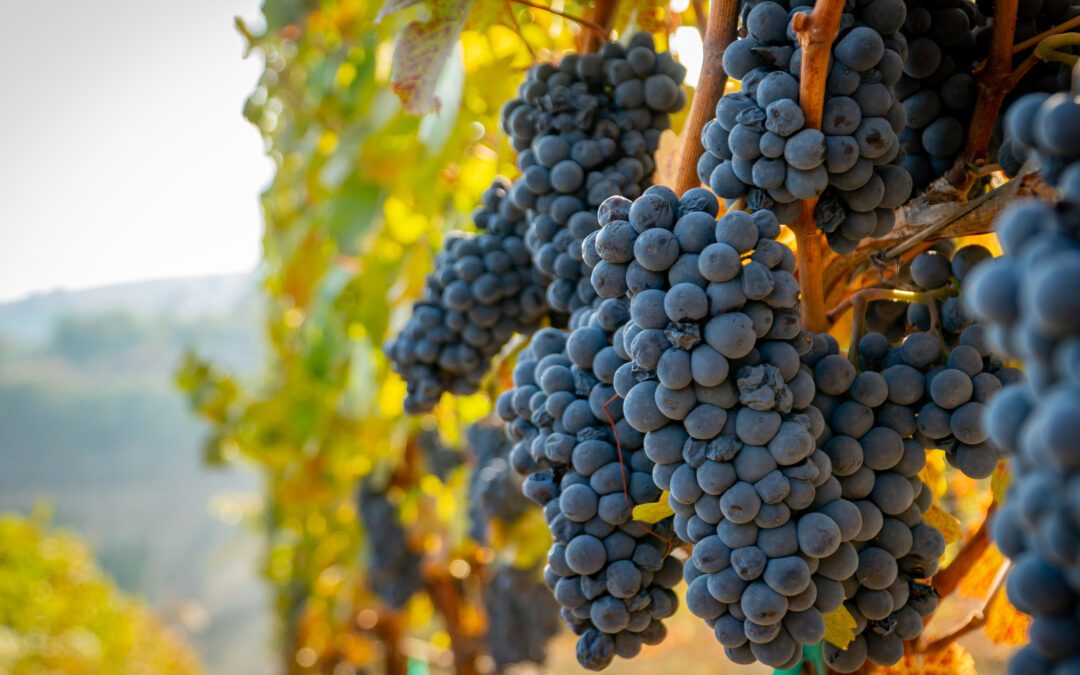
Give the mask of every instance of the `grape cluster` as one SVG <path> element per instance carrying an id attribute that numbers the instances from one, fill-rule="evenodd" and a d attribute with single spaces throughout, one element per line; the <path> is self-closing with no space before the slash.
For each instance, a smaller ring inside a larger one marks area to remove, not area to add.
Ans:
<path id="1" fill-rule="evenodd" d="M 534 268 L 524 237 L 527 225 L 524 213 L 508 197 L 509 183 L 498 178 L 484 194 L 482 205 L 473 215 L 479 234 L 456 234 L 448 237 L 436 259 L 436 271 L 428 276 L 420 300 L 413 305 L 411 317 L 396 336 L 383 347 L 394 369 L 407 382 L 406 412 L 413 414 L 429 411 L 436 405 L 443 393 L 468 394 L 476 392 L 493 356 L 517 333 L 531 333 L 548 313 L 544 295 L 545 280 Z"/>
<path id="2" fill-rule="evenodd" d="M 838 351 L 838 345 L 830 335 L 816 335 L 812 351 L 802 358 L 803 367 L 812 371 L 817 391 L 812 404 L 820 410 L 828 424 L 817 445 L 828 457 L 843 496 L 857 507 L 858 532 L 832 555 L 821 561 L 817 572 L 841 583 L 846 607 L 856 621 L 855 640 L 844 649 L 827 643 L 824 647 L 826 661 L 833 670 L 852 673 L 869 660 L 882 667 L 896 664 L 904 655 L 904 641 L 915 639 L 921 633 L 924 618 L 936 607 L 937 597 L 931 587 L 919 581 L 935 574 L 946 543 L 941 533 L 923 520 L 923 512 L 931 506 L 932 494 L 918 476 L 926 461 L 926 450 L 914 437 L 917 422 L 888 376 L 865 368 L 861 373 Z M 879 343 L 885 337 L 874 333 L 873 342 Z"/>
<path id="3" fill-rule="evenodd" d="M 558 608 L 548 588 L 540 581 L 535 571 L 516 568 L 505 564 L 497 564 L 491 577 L 485 580 L 484 603 L 487 620 L 484 641 L 487 652 L 494 662 L 495 672 L 502 672 L 511 665 L 523 663 L 543 664 L 545 660 L 548 642 L 559 633 Z"/>
<path id="4" fill-rule="evenodd" d="M 1009 108 L 1005 118 L 1005 140 L 1000 151 L 1010 154 L 1011 162 L 1002 163 L 1003 168 L 1010 168 L 1007 174 L 1014 175 L 1027 157 L 1033 158 L 1046 181 L 1059 187 L 1064 197 L 1071 202 L 1080 204 L 1080 121 L 1080 103 L 1074 95 L 1063 91 L 1051 95 L 1044 92 L 1031 93 L 1021 97 Z"/>
<path id="5" fill-rule="evenodd" d="M 725 95 L 717 104 L 716 118 L 703 128 L 701 140 L 706 150 L 698 166 L 699 177 L 720 197 L 731 199 L 745 196 L 751 209 L 771 209 L 783 223 L 793 223 L 801 210 L 800 200 L 819 198 L 814 218 L 835 251 L 851 252 L 862 238 L 885 236 L 895 224 L 892 210 L 905 202 L 912 192 L 912 178 L 902 166 L 903 157 L 897 135 L 905 126 L 907 115 L 891 89 L 902 75 L 904 40 L 898 32 L 906 16 L 903 0 L 875 0 L 845 14 L 833 49 L 821 130 L 807 128 L 798 97 L 802 54 L 790 24 L 793 15 L 810 9 L 767 1 L 755 4 L 745 17 L 746 36 L 735 41 L 723 54 L 724 72 L 742 82 L 742 91 Z"/>
<path id="6" fill-rule="evenodd" d="M 1024 378 L 1019 370 L 1004 367 L 999 359 L 991 353 L 983 325 L 973 324 L 961 332 L 955 345 L 946 353 L 941 339 L 932 333 L 918 331 L 910 334 L 893 347 L 881 333 L 869 333 L 861 338 L 858 346 L 863 369 L 880 372 L 890 387 L 890 415 L 907 420 L 913 425 L 914 437 L 925 449 L 943 449 L 947 461 L 971 478 L 985 478 L 992 474 L 1000 458 L 1000 450 L 990 440 L 985 428 L 987 406 L 1004 386 Z"/>
<path id="7" fill-rule="evenodd" d="M 522 496 L 520 482 L 509 464 L 510 445 L 501 426 L 479 422 L 470 426 L 466 432 L 466 441 L 472 463 L 469 479 L 468 491 L 470 524 L 470 535 L 479 542 L 487 543 L 488 538 L 491 521 L 513 522 L 527 509 L 528 501 Z"/>
<path id="8" fill-rule="evenodd" d="M 520 356 L 513 377 L 515 387 L 500 396 L 495 407 L 515 442 L 510 461 L 516 470 L 526 475 L 523 493 L 542 506 L 554 541 L 544 576 L 561 608 L 562 620 L 579 636 L 576 655 L 581 666 L 597 671 L 608 666 L 615 657 L 632 658 L 644 644 L 657 644 L 667 635 L 662 620 L 674 613 L 678 602 L 671 589 L 681 578 L 682 564 L 669 554 L 673 535 L 670 518 L 649 527 L 632 519 L 633 506 L 657 501 L 661 493 L 651 479 L 652 463 L 643 450 L 643 437 L 623 419 L 622 404 L 611 383 L 623 360 L 612 344 L 612 338 L 629 317 L 624 299 L 599 300 L 572 315 L 570 333 L 550 328 L 538 331 Z"/>
<path id="9" fill-rule="evenodd" d="M 510 199 L 529 216 L 527 240 L 536 268 L 552 279 L 546 296 L 551 309 L 564 314 L 589 305 L 594 297 L 581 258 L 581 241 L 597 228 L 596 209 L 609 195 L 637 196 L 650 184 L 655 167 L 652 154 L 657 150 L 661 132 L 671 126 L 669 114 L 683 108 L 687 96 L 680 86 L 686 70 L 666 52 L 657 53 L 650 33 L 632 35 L 627 46 L 613 42 L 603 45 L 597 54 L 567 54 L 558 65 L 544 63 L 532 67 L 516 98 L 508 102 L 502 110 L 502 124 L 519 153 L 517 163 L 523 175 L 511 187 Z"/>
<path id="10" fill-rule="evenodd" d="M 1060 184 L 1064 199 L 1056 205 L 1029 199 L 1012 204 L 999 218 L 995 226 L 1004 254 L 974 271 L 963 298 L 974 315 L 988 326 L 988 337 L 996 350 L 1021 360 L 1029 381 L 1004 388 L 990 404 L 986 425 L 991 441 L 1011 454 L 1012 480 L 1005 503 L 994 519 L 992 534 L 997 545 L 1014 563 L 1006 590 L 1013 606 L 1033 616 L 1029 644 L 1015 654 L 1009 673 L 1066 673 L 1080 668 L 1080 645 L 1075 638 L 1080 627 L 1080 529 L 1080 476 L 1077 447 L 1080 415 L 1080 310 L 1076 290 L 1080 275 L 1080 200 L 1063 178 L 1077 171 L 1067 146 L 1050 155 L 1048 139 L 1055 137 L 1062 122 L 1076 117 L 1067 104 L 1043 97 L 1042 101 L 1020 99 L 1010 110 L 1005 121 L 1011 130 L 1033 140 L 1049 180 Z"/>
<path id="11" fill-rule="evenodd" d="M 484 642 L 498 673 L 514 663 L 544 663 L 547 642 L 559 632 L 558 607 L 542 580 L 539 569 L 524 569 L 516 567 L 504 560 L 497 560 L 491 565 L 490 575 L 483 579 L 482 593 L 487 619 Z M 522 494 L 520 480 L 510 468 L 508 459 L 510 444 L 502 427 L 486 421 L 471 424 L 466 431 L 466 443 L 471 463 L 468 488 L 470 535 L 478 542 L 489 543 L 489 530 L 494 522 L 511 523 L 524 513 L 530 504 Z"/>
<path id="12" fill-rule="evenodd" d="M 809 335 L 801 330 L 792 251 L 775 240 L 781 228 L 772 211 L 729 212 L 717 221 L 717 200 L 701 189 L 688 191 L 680 200 L 669 190 L 653 187 L 633 203 L 613 198 L 600 207 L 602 228 L 595 239 L 594 285 L 601 296 L 630 296 L 630 321 L 615 334 L 614 346 L 627 361 L 612 377 L 628 424 L 644 435 L 644 452 L 655 463 L 652 476 L 657 487 L 668 490 L 677 534 L 692 545 L 693 554 L 684 566 L 689 610 L 707 621 L 730 659 L 743 665 L 759 661 L 775 667 L 790 667 L 801 659 L 801 646 L 821 641 L 825 628 L 823 614 L 837 608 L 844 598 L 840 582 L 817 574 L 818 567 L 858 531 L 858 510 L 843 499 L 826 455 L 814 446 L 825 425 L 820 413 L 810 405 L 814 394 L 813 377 L 800 366 L 800 354 L 810 347 Z"/>
<path id="13" fill-rule="evenodd" d="M 369 589 L 389 605 L 398 609 L 403 608 L 412 596 L 424 586 L 421 568 L 422 557 L 409 545 L 406 533 L 401 524 L 397 505 L 390 501 L 385 490 L 379 487 L 371 478 L 362 484 L 357 496 L 357 504 L 365 537 L 369 545 L 365 547 L 367 554 L 366 569 Z"/>
<path id="14" fill-rule="evenodd" d="M 905 167 L 911 175 L 916 188 L 921 189 L 950 168 L 964 143 L 976 96 L 976 82 L 971 70 L 980 57 L 976 37 L 979 27 L 986 22 L 971 0 L 917 0 L 908 3 L 907 17 L 902 32 L 908 42 L 901 75 L 894 88 L 905 109 L 908 124 L 900 134 L 900 141 L 906 152 Z"/>

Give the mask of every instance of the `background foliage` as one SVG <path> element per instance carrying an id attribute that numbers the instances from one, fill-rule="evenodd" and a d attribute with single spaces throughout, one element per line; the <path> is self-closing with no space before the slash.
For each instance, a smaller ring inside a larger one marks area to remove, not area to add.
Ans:
<path id="1" fill-rule="evenodd" d="M 0 517 L 0 671 L 14 675 L 48 672 L 78 674 L 108 672 L 122 674 L 174 672 L 178 675 L 195 675 L 202 672 L 190 650 L 166 630 L 146 608 L 122 595 L 96 567 L 88 549 L 70 534 L 45 532 L 41 522 L 13 516 Z"/>

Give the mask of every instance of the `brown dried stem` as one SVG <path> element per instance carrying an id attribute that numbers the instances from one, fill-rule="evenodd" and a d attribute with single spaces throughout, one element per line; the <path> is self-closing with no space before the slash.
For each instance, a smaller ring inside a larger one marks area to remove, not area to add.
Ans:
<path id="1" fill-rule="evenodd" d="M 811 13 L 798 13 L 791 19 L 803 52 L 801 65 L 799 100 L 808 128 L 821 129 L 825 92 L 832 46 L 837 36 L 844 7 L 844 0 L 818 0 Z M 822 259 L 823 238 L 816 226 L 814 212 L 817 199 L 803 200 L 801 214 L 793 227 L 798 249 L 798 274 L 802 292 L 802 318 L 805 330 L 820 332 L 827 329 Z"/>
<path id="2" fill-rule="evenodd" d="M 989 57 L 978 75 L 978 93 L 965 145 L 953 166 L 946 175 L 949 184 L 962 196 L 967 194 L 975 179 L 970 168 L 985 163 L 990 139 L 1004 98 L 1008 91 L 1012 70 L 1012 58 L 1014 46 L 1014 36 L 1017 20 L 1018 0 L 997 0 L 991 36 Z"/>
<path id="3" fill-rule="evenodd" d="M 701 131 L 705 125 L 715 114 L 715 106 L 723 94 L 727 79 L 722 64 L 722 54 L 736 38 L 739 5 L 738 0 L 711 0 L 704 38 L 704 52 L 701 73 L 682 136 L 684 142 L 672 188 L 679 195 L 700 184 L 697 174 L 697 164 L 704 150 L 700 140 Z"/>

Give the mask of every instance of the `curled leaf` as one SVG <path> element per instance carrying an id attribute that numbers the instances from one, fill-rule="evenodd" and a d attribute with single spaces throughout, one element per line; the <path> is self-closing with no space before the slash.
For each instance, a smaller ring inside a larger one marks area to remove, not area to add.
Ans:
<path id="1" fill-rule="evenodd" d="M 649 524 L 654 524 L 675 514 L 668 501 L 668 492 L 664 490 L 657 502 L 642 504 L 635 506 L 632 512 L 632 516 L 635 521 L 643 522 Z"/>

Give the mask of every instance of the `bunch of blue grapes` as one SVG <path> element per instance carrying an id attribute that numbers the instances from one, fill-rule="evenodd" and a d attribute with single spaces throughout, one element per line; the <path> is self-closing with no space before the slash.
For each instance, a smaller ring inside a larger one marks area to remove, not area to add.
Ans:
<path id="1" fill-rule="evenodd" d="M 607 298 L 573 314 L 570 332 L 553 329 L 539 330 L 519 358 L 514 374 L 514 387 L 499 397 L 496 408 L 515 442 L 511 462 L 518 471 L 526 475 L 523 493 L 542 507 L 554 541 L 544 576 L 560 606 L 563 620 L 578 636 L 577 659 L 582 666 L 595 671 L 607 667 L 615 657 L 633 658 L 645 644 L 658 644 L 667 635 L 662 620 L 674 614 L 678 602 L 671 589 L 682 577 L 682 564 L 669 554 L 674 536 L 670 518 L 650 526 L 632 520 L 634 506 L 655 502 L 661 495 L 651 476 L 653 466 L 643 449 L 643 436 L 623 419 L 623 403 L 612 386 L 614 374 L 624 361 L 612 344 L 612 338 L 629 317 L 625 300 Z"/>
<path id="2" fill-rule="evenodd" d="M 838 252 L 851 252 L 863 238 L 885 236 L 894 226 L 893 212 L 911 196 L 912 179 L 902 165 L 904 158 L 897 134 L 906 127 L 906 113 L 892 91 L 903 72 L 904 37 L 898 33 L 907 14 L 903 0 L 874 0 L 844 14 L 829 70 L 821 130 L 807 128 L 798 97 L 802 54 L 791 26 L 791 17 L 811 7 L 766 1 L 755 4 L 745 16 L 745 36 L 734 42 L 723 54 L 724 69 L 730 77 L 741 80 L 743 90 L 723 96 L 716 107 L 716 118 L 703 128 L 701 140 L 706 150 L 698 166 L 699 177 L 722 199 L 746 198 L 750 209 L 771 209 L 782 223 L 792 223 L 799 215 L 802 200 L 820 198 L 815 211 L 816 224 L 826 233 L 831 247 Z"/>
<path id="3" fill-rule="evenodd" d="M 844 599 L 840 581 L 817 574 L 819 566 L 859 531 L 859 512 L 853 504 L 842 499 L 827 456 L 815 448 L 815 440 L 824 430 L 824 419 L 811 404 L 814 394 L 813 377 L 801 367 L 800 357 L 811 345 L 810 336 L 801 329 L 798 286 L 793 277 L 794 256 L 777 238 L 781 226 L 772 211 L 730 212 L 717 220 L 719 204 L 706 190 L 694 189 L 679 198 L 665 188 L 652 188 L 634 202 L 612 199 L 601 206 L 601 228 L 585 257 L 594 259 L 593 283 L 601 297 L 622 294 L 630 298 L 630 321 L 615 334 L 614 346 L 627 361 L 612 377 L 628 423 L 644 437 L 644 452 L 655 464 L 651 477 L 658 487 L 668 491 L 677 535 L 692 544 L 692 556 L 684 566 L 689 610 L 708 622 L 731 661 L 746 664 L 758 661 L 777 668 L 794 666 L 801 657 L 801 646 L 820 642 L 825 632 L 823 614 L 835 610 Z"/>
<path id="4" fill-rule="evenodd" d="M 1033 617 L 1028 643 L 1010 662 L 1009 673 L 1068 673 L 1080 669 L 1080 645 L 1076 638 L 1080 625 L 1080 522 L 1077 497 L 1080 480 L 1077 421 L 1080 417 L 1080 310 L 1076 290 L 1080 275 L 1080 202 L 1066 177 L 1076 172 L 1075 144 L 1050 151 L 1049 138 L 1061 139 L 1060 128 L 1077 120 L 1075 105 L 1045 97 L 1042 101 L 1020 99 L 1010 110 L 1005 121 L 1011 132 L 1030 139 L 1042 155 L 1037 157 L 1049 180 L 1058 184 L 1064 199 L 1054 205 L 1029 198 L 1010 205 L 994 224 L 1004 254 L 976 270 L 963 296 L 972 313 L 987 325 L 990 342 L 1002 355 L 1021 360 L 1028 380 L 1004 388 L 990 404 L 985 425 L 992 441 L 1011 455 L 1012 482 L 1004 505 L 995 517 L 992 533 L 996 544 L 1014 565 L 1007 583 L 1008 598 L 1015 607 Z"/>
<path id="5" fill-rule="evenodd" d="M 502 427 L 494 424 L 479 422 L 470 426 L 466 432 L 466 442 L 471 462 L 468 489 L 470 534 L 477 542 L 488 543 L 490 526 L 493 521 L 511 523 L 524 513 L 529 503 L 522 495 L 520 480 L 509 464 L 510 445 Z"/>
<path id="6" fill-rule="evenodd" d="M 369 589 L 392 607 L 400 610 L 424 584 L 421 568 L 422 556 L 410 546 L 407 535 L 400 521 L 399 508 L 390 500 L 385 489 L 370 477 L 361 486 L 357 494 L 357 505 L 365 539 L 367 584 Z"/>
<path id="7" fill-rule="evenodd" d="M 913 436 L 917 433 L 914 415 L 901 397 L 890 386 L 890 378 L 872 369 L 857 370 L 844 356 L 839 355 L 837 342 L 829 335 L 816 335 L 812 350 L 802 358 L 803 368 L 812 373 L 817 391 L 812 403 L 826 419 L 826 428 L 817 445 L 828 456 L 834 477 L 838 480 L 842 497 L 857 506 L 859 531 L 833 554 L 820 562 L 817 573 L 839 582 L 846 607 L 856 621 L 855 640 L 844 649 L 828 643 L 824 647 L 826 661 L 833 670 L 852 673 L 869 661 L 882 666 L 894 665 L 904 656 L 904 641 L 916 639 L 922 631 L 924 618 L 936 608 L 937 595 L 923 580 L 934 575 L 946 544 L 939 530 L 924 522 L 923 513 L 932 504 L 932 493 L 918 476 L 926 461 L 926 450 Z M 869 342 L 880 343 L 884 336 L 873 334 Z"/>
<path id="8" fill-rule="evenodd" d="M 910 333 L 898 344 L 892 345 L 881 333 L 869 333 L 860 340 L 858 348 L 863 369 L 880 372 L 890 387 L 890 414 L 898 419 L 903 418 L 913 431 L 913 438 L 926 448 L 943 450 L 947 461 L 972 479 L 991 476 L 1003 452 L 990 439 L 985 427 L 988 406 L 1004 386 L 1024 379 L 1020 370 L 1004 367 L 1000 359 L 991 352 L 983 324 L 973 324 L 964 329 L 948 349 L 938 334 L 919 331 Z"/>
<path id="9" fill-rule="evenodd" d="M 478 234 L 457 234 L 447 237 L 436 259 L 436 270 L 427 277 L 421 298 L 413 306 L 411 316 L 397 335 L 386 343 L 384 349 L 395 371 L 407 382 L 407 393 L 404 403 L 406 412 L 413 414 L 429 411 L 437 404 L 443 393 L 470 394 L 477 391 L 494 355 L 504 347 L 514 334 L 532 332 L 549 313 L 545 297 L 545 279 L 533 266 L 525 241 L 527 222 L 524 213 L 508 198 L 509 182 L 497 178 L 483 196 L 482 206 L 473 214 Z"/>
<path id="10" fill-rule="evenodd" d="M 971 0 L 945 0 L 938 2 L 920 0 L 908 3 L 907 17 L 902 32 L 908 42 L 903 65 L 904 73 L 894 86 L 894 91 L 903 104 L 908 123 L 900 135 L 900 141 L 906 152 L 904 163 L 917 189 L 922 189 L 950 168 L 964 143 L 976 96 L 976 83 L 972 71 L 981 54 L 975 36 L 986 21 Z"/>
<path id="11" fill-rule="evenodd" d="M 1005 117 L 1004 128 L 1005 140 L 1002 147 L 1014 158 L 1007 175 L 1014 175 L 1024 160 L 1030 158 L 1034 160 L 1040 173 L 1046 181 L 1057 186 L 1066 200 L 1080 204 L 1080 143 L 1077 136 L 1080 132 L 1080 103 L 1075 95 L 1065 90 L 1052 94 L 1037 92 L 1024 95 L 1011 105 Z"/>
<path id="12" fill-rule="evenodd" d="M 539 578 L 537 571 L 518 568 L 498 562 L 484 584 L 483 599 L 487 620 L 484 641 L 487 653 L 494 661 L 494 672 L 503 672 L 512 665 L 524 663 L 545 663 L 548 642 L 560 633 L 558 607 L 550 591 Z"/>
<path id="13" fill-rule="evenodd" d="M 670 115 L 686 104 L 686 94 L 680 87 L 686 70 L 666 52 L 656 52 L 651 34 L 641 33 L 632 36 L 626 46 L 611 41 L 592 54 L 568 54 L 556 65 L 545 63 L 532 67 L 517 96 L 502 109 L 502 124 L 519 154 L 516 162 L 523 175 L 511 187 L 510 199 L 529 216 L 529 229 L 526 239 L 537 269 L 552 280 L 547 289 L 547 302 L 554 311 L 566 314 L 589 305 L 594 297 L 581 257 L 581 241 L 597 228 L 596 209 L 609 195 L 637 196 L 650 184 L 655 165 L 653 158 L 663 130 L 670 128 Z"/>

